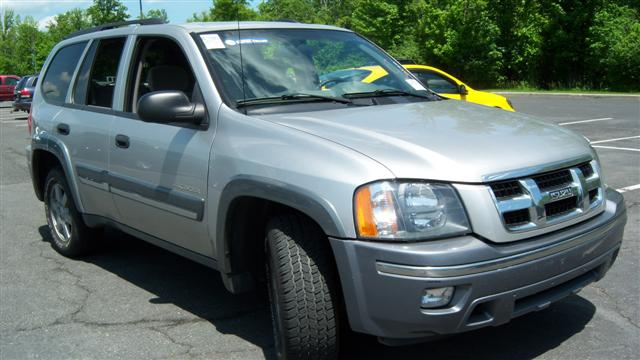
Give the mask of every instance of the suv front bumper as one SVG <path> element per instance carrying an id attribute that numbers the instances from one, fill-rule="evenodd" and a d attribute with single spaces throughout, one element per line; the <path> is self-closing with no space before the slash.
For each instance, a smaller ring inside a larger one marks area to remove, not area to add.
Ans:
<path id="1" fill-rule="evenodd" d="M 483 327 L 503 324 L 518 316 L 547 307 L 551 303 L 578 291 L 590 283 L 601 279 L 615 260 L 622 240 L 626 216 L 623 197 L 612 189 L 606 189 L 606 211 L 586 221 L 539 237 L 499 245 L 470 236 L 418 243 L 389 243 L 336 239 L 330 239 L 339 270 L 349 320 L 352 330 L 378 336 L 390 344 L 402 339 L 418 339 L 435 335 L 458 333 Z M 450 305 L 439 309 L 421 309 L 420 300 L 426 288 L 456 287 Z"/>

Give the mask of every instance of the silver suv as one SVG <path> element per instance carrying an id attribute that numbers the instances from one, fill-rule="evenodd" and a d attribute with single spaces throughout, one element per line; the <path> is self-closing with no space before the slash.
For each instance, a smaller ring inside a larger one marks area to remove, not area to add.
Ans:
<path id="1" fill-rule="evenodd" d="M 27 157 L 36 194 L 44 203 L 55 250 L 72 258 L 89 252 L 101 226 L 112 226 L 219 271 L 229 292 L 241 293 L 265 286 L 269 290 L 277 352 L 285 359 L 336 359 L 341 328 L 374 335 L 387 344 L 399 344 L 506 323 L 516 317 L 542 308 L 602 278 L 617 257 L 627 216 L 622 196 L 605 185 L 597 155 L 582 136 L 521 114 L 441 98 L 425 87 L 384 51 L 355 33 L 336 27 L 279 22 L 213 23 L 169 25 L 147 20 L 104 26 L 70 36 L 54 48 L 43 69 L 34 97 Z M 373 66 L 385 75 L 370 83 L 363 78 Z"/>

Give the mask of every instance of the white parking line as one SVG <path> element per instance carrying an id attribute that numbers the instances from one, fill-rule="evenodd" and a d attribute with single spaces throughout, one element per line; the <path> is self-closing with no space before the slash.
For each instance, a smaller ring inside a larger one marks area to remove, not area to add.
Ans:
<path id="1" fill-rule="evenodd" d="M 26 122 L 26 118 L 25 120 L 12 120 L 0 121 L 0 122 L 4 124 L 7 123 L 5 124 L 17 123 L 21 123 Z"/>
<path id="2" fill-rule="evenodd" d="M 609 146 L 595 145 L 592 147 L 597 148 L 609 149 L 618 150 L 622 150 L 629 151 L 640 152 L 640 149 L 630 148 L 615 147 Z"/>
<path id="3" fill-rule="evenodd" d="M 622 193 L 625 192 L 640 189 L 640 184 L 636 184 L 636 185 L 629 186 L 618 189 L 616 189 L 617 191 Z"/>
<path id="4" fill-rule="evenodd" d="M 27 124 L 19 124 L 14 126 L 18 127 L 26 127 L 29 125 Z"/>
<path id="5" fill-rule="evenodd" d="M 636 138 L 640 138 L 640 134 L 639 136 L 633 136 L 618 138 L 603 140 L 589 142 L 592 144 L 595 144 L 609 142 L 617 141 L 622 140 L 632 139 Z"/>
<path id="6" fill-rule="evenodd" d="M 578 124 L 582 123 L 595 122 L 600 121 L 613 120 L 613 118 L 598 118 L 596 119 L 592 119 L 576 121 L 560 123 L 558 125 L 562 126 L 567 125 Z"/>

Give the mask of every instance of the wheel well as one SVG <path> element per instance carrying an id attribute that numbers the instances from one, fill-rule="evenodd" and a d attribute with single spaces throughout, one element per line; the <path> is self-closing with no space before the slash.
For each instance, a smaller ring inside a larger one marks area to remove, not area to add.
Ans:
<path id="1" fill-rule="evenodd" d="M 264 281 L 265 265 L 265 232 L 268 221 L 275 216 L 286 213 L 297 213 L 308 218 L 322 231 L 317 222 L 306 214 L 294 208 L 269 200 L 253 197 L 239 197 L 230 204 L 225 223 L 224 239 L 226 247 L 224 256 L 229 263 L 230 275 L 241 279 L 243 285 L 228 289 L 235 293 L 239 293 L 252 290 L 256 284 Z"/>
<path id="2" fill-rule="evenodd" d="M 44 200 L 44 189 L 46 178 L 50 169 L 54 167 L 62 167 L 58 158 L 50 152 L 42 150 L 35 150 L 32 157 L 32 173 L 35 191 L 39 200 Z"/>

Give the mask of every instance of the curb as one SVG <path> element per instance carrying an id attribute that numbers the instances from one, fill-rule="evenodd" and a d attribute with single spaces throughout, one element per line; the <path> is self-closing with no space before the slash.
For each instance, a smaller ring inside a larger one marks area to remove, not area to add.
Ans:
<path id="1" fill-rule="evenodd" d="M 640 98 L 640 94 L 619 94 L 597 93 L 580 93 L 546 92 L 529 92 L 507 91 L 495 91 L 491 93 L 503 95 L 523 95 L 546 96 L 565 96 L 588 97 L 621 97 L 636 98 Z"/>

